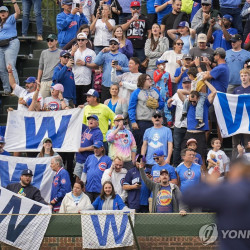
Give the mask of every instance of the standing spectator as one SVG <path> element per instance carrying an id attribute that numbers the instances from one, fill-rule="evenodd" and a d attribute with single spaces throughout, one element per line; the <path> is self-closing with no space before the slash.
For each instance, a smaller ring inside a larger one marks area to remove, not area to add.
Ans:
<path id="1" fill-rule="evenodd" d="M 58 34 L 58 39 L 59 45 L 61 48 L 63 47 L 70 41 L 74 38 L 77 32 L 77 31 L 82 24 L 88 24 L 88 20 L 86 18 L 83 13 L 83 8 L 82 6 L 75 8 L 72 11 L 72 0 L 62 0 L 62 4 L 63 12 L 62 12 L 58 14 L 56 19 Z M 78 16 L 77 13 L 81 13 Z"/>
<path id="2" fill-rule="evenodd" d="M 51 169 L 56 173 L 53 179 L 52 187 L 51 192 L 51 199 L 50 203 L 53 207 L 53 211 L 55 212 L 59 211 L 61 203 L 63 199 L 66 194 L 67 193 L 71 191 L 71 183 L 70 179 L 69 174 L 62 166 L 63 162 L 61 157 L 60 156 L 56 156 L 52 158 L 51 163 Z"/>
<path id="3" fill-rule="evenodd" d="M 4 150 L 5 142 L 5 138 L 2 136 L 0 136 L 0 155 L 3 155 L 10 156 L 12 155 L 8 152 Z"/>
<path id="4" fill-rule="evenodd" d="M 84 33 L 79 33 L 77 36 L 77 40 L 78 48 L 77 50 L 77 46 L 74 46 L 72 52 L 72 56 L 74 56 L 74 65 L 72 69 L 76 86 L 76 103 L 77 105 L 84 104 L 86 101 L 86 97 L 84 94 L 88 92 L 89 89 L 91 89 L 92 70 L 90 69 L 94 67 L 92 65 L 96 57 L 96 55 L 94 51 L 86 47 L 88 40 L 87 35 Z"/>
<path id="5" fill-rule="evenodd" d="M 134 50 L 134 52 L 133 56 L 139 58 L 141 62 L 143 62 L 145 58 L 144 46 L 147 38 L 147 34 L 149 38 L 150 32 L 151 26 L 150 28 L 148 18 L 141 14 L 140 15 L 141 9 L 141 5 L 139 1 L 132 1 L 130 7 L 132 17 L 129 17 L 125 18 L 125 21 L 123 25 L 122 23 L 122 29 L 127 32 L 126 35 L 128 39 L 132 42 Z"/>
<path id="6" fill-rule="evenodd" d="M 17 56 L 19 51 L 20 43 L 17 37 L 16 21 L 20 14 L 20 10 L 16 0 L 11 0 L 14 5 L 15 14 L 10 15 L 7 6 L 1 6 L 0 9 L 1 26 L 0 33 L 0 44 L 1 42 L 0 51 L 0 58 L 1 56 L 0 65 L 0 77 L 3 84 L 4 94 L 8 96 L 11 92 L 10 85 L 8 77 L 7 66 L 10 64 L 13 70 L 14 77 L 16 82 L 19 86 L 19 81 L 16 68 L 15 69 Z"/>
<path id="7" fill-rule="evenodd" d="M 83 174 L 82 179 L 85 184 L 86 182 L 86 193 L 89 197 L 92 203 L 99 195 L 100 195 L 102 187 L 101 181 L 102 177 L 103 174 L 106 169 L 109 169 L 112 163 L 111 159 L 107 156 L 105 154 L 105 150 L 102 141 L 97 141 L 93 144 L 94 150 L 94 154 L 92 154 L 88 156 L 84 165 Z"/>
<path id="8" fill-rule="evenodd" d="M 94 14 L 95 9 L 96 5 L 96 4 L 95 0 L 90 0 L 86 1 L 82 0 L 73 0 L 72 9 L 76 8 L 76 4 L 80 4 L 78 5 L 81 6 L 83 11 L 82 11 L 88 22 L 88 23 L 92 23 L 95 17 Z"/>
<path id="9" fill-rule="evenodd" d="M 173 144 L 172 133 L 170 129 L 162 125 L 163 121 L 163 116 L 162 112 L 158 111 L 157 111 L 153 113 L 152 117 L 152 121 L 154 125 L 153 127 L 146 129 L 146 130 L 143 136 L 143 144 L 141 150 L 141 154 L 146 156 L 147 165 L 151 165 L 151 166 L 155 164 L 153 157 L 154 154 L 156 149 L 158 150 L 162 150 L 163 151 L 165 156 L 166 156 L 166 160 L 165 162 L 169 164 L 172 154 L 173 148 Z"/>
<path id="10" fill-rule="evenodd" d="M 231 41 L 230 39 L 232 45 L 232 49 L 227 51 L 226 54 L 226 63 L 229 69 L 229 83 L 227 91 L 229 93 L 233 93 L 233 92 L 235 88 L 240 86 L 241 84 L 240 75 L 240 71 L 244 66 L 245 61 L 250 58 L 250 52 L 245 50 L 241 48 L 242 44 L 242 39 L 241 35 L 237 34 L 233 36 L 232 35 Z"/>
<path id="11" fill-rule="evenodd" d="M 129 117 L 131 122 L 132 130 L 137 146 L 137 152 L 141 152 L 141 148 L 143 141 L 143 135 L 146 129 L 152 127 L 152 117 L 154 112 L 158 109 L 163 109 L 164 103 L 161 97 L 159 92 L 156 88 L 152 87 L 152 80 L 149 75 L 145 74 L 139 75 L 137 86 L 139 87 L 131 94 L 128 111 Z"/>
<path id="12" fill-rule="evenodd" d="M 27 36 L 29 24 L 29 20 L 32 4 L 34 8 L 35 17 L 36 21 L 37 33 L 37 39 L 38 41 L 42 41 L 43 39 L 42 35 L 43 31 L 43 22 L 42 18 L 41 9 L 42 1 L 40 0 L 22 0 L 22 9 L 23 13 L 22 24 L 22 34 L 24 37 Z"/>
<path id="13" fill-rule="evenodd" d="M 154 4 L 155 0 L 147 0 L 146 2 L 147 12 L 147 16 L 149 20 L 150 26 L 151 26 L 155 23 L 157 23 L 157 14 L 155 10 Z"/>
<path id="14" fill-rule="evenodd" d="M 241 12 L 241 16 L 244 18 L 246 18 L 246 22 L 244 27 L 243 36 L 244 41 L 250 32 L 250 0 L 247 0 L 244 5 Z"/>
<path id="15" fill-rule="evenodd" d="M 114 119 L 114 127 L 110 130 L 107 133 L 106 137 L 107 141 L 109 144 L 109 155 L 111 159 L 113 159 L 117 156 L 119 156 L 122 160 L 123 158 L 124 166 L 122 166 L 128 170 L 132 168 L 135 162 L 136 150 L 136 143 L 133 134 L 128 130 L 124 127 L 124 117 L 121 115 L 116 115 Z"/>
<path id="16" fill-rule="evenodd" d="M 106 99 L 110 98 L 110 94 L 109 90 L 111 83 L 111 78 L 110 78 L 112 67 L 115 67 L 117 71 L 117 75 L 123 74 L 121 73 L 123 72 L 127 72 L 129 71 L 128 66 L 128 60 L 126 56 L 120 52 L 118 51 L 119 47 L 119 42 L 117 38 L 111 38 L 109 41 L 109 46 L 110 52 L 106 52 L 109 50 L 104 49 L 98 54 L 94 62 L 96 65 L 101 66 L 102 64 L 103 68 L 102 89 L 101 100 L 102 104 Z"/>
<path id="17" fill-rule="evenodd" d="M 57 153 L 53 150 L 52 143 L 52 142 L 51 138 L 44 138 L 43 141 L 43 146 L 40 152 L 37 156 L 38 157 L 47 157 L 56 156 L 59 154 Z"/>
<path id="18" fill-rule="evenodd" d="M 159 25 L 161 24 L 162 20 L 163 17 L 168 14 L 172 11 L 172 2 L 174 1 L 170 0 L 156 0 L 154 4 L 155 10 L 157 14 L 157 21 Z"/>
<path id="19" fill-rule="evenodd" d="M 60 54 L 60 63 L 55 67 L 53 77 L 52 79 L 53 81 L 52 85 L 59 83 L 63 85 L 64 89 L 64 97 L 67 101 L 68 102 L 70 107 L 73 108 L 76 103 L 76 88 L 74 79 L 74 75 L 72 71 L 73 61 L 70 57 L 70 53 L 64 50 Z"/>
<path id="20" fill-rule="evenodd" d="M 134 1 L 132 0 L 119 0 L 120 5 L 122 9 L 122 13 L 119 16 L 119 24 L 121 25 L 125 23 L 126 22 L 126 18 L 130 16 L 131 14 L 131 3 Z"/>
<path id="21" fill-rule="evenodd" d="M 102 6 L 102 10 L 99 10 L 93 22 L 92 22 L 90 26 L 90 30 L 94 33 L 94 49 L 96 54 L 97 54 L 105 47 L 109 45 L 110 38 L 112 37 L 112 32 L 113 28 L 115 25 L 115 20 L 110 17 L 112 17 L 110 7 L 110 6 L 105 4 Z"/>
<path id="22" fill-rule="evenodd" d="M 41 56 L 40 54 L 38 73 L 37 79 L 41 84 L 41 88 L 40 92 L 43 97 L 44 98 L 50 96 L 50 89 L 52 82 L 53 73 L 55 68 L 58 64 L 61 61 L 59 60 L 60 56 L 61 50 L 57 48 L 57 36 L 54 34 L 49 34 L 47 38 L 47 41 L 48 49 L 42 51 Z"/>

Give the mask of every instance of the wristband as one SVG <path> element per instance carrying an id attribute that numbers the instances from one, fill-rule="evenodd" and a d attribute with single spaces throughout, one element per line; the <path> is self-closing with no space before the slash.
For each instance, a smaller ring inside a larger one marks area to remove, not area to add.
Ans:
<path id="1" fill-rule="evenodd" d="M 13 71 L 8 71 L 9 74 L 13 73 Z"/>
<path id="2" fill-rule="evenodd" d="M 60 99 L 60 101 L 64 101 L 64 99 Z"/>

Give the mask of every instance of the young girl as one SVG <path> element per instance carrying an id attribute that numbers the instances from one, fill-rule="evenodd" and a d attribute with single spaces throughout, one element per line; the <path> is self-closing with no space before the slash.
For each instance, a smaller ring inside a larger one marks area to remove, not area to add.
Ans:
<path id="1" fill-rule="evenodd" d="M 195 156 L 194 163 L 196 163 L 202 166 L 203 164 L 202 158 L 200 154 L 198 153 L 196 153 L 197 146 L 197 142 L 196 139 L 192 138 L 188 140 L 186 144 L 188 149 L 193 149 L 195 152 Z"/>

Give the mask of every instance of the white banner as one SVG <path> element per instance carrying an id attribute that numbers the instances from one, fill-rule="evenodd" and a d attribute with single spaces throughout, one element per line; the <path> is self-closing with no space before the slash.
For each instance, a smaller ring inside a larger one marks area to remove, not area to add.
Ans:
<path id="1" fill-rule="evenodd" d="M 218 124 L 220 128 L 221 134 L 223 138 L 242 133 L 245 134 L 250 134 L 250 94 L 237 95 L 222 93 L 218 92 L 214 100 L 214 106 Z"/>
<path id="2" fill-rule="evenodd" d="M 51 209 L 47 206 L 22 196 L 20 196 L 10 191 L 0 187 L 0 242 L 2 242 L 20 249 L 27 250 L 37 250 L 39 249 L 43 239 L 49 223 L 51 215 Z M 17 215 L 11 215 L 13 214 L 19 214 Z M 34 214 L 32 215 L 26 215 L 28 214 Z"/>
<path id="3" fill-rule="evenodd" d="M 48 137 L 52 139 L 54 152 L 77 152 L 80 146 L 83 116 L 83 109 L 76 108 L 74 109 L 64 110 L 60 111 L 40 112 L 14 111 L 8 113 L 7 126 L 5 136 L 6 143 L 5 150 L 11 152 L 39 152 L 42 147 L 42 142 L 44 138 Z"/>
<path id="4" fill-rule="evenodd" d="M 51 190 L 53 179 L 55 174 L 50 167 L 50 164 L 52 157 L 35 158 L 17 157 L 8 156 L 0 155 L 0 186 L 5 187 L 11 183 L 15 183 L 20 181 L 21 172 L 25 169 L 29 169 L 33 171 L 32 185 L 38 188 L 41 192 L 42 197 L 49 203 L 50 201 Z"/>
<path id="5" fill-rule="evenodd" d="M 100 211 L 84 211 L 81 216 L 83 248 L 99 249 L 103 249 L 119 247 L 132 246 L 133 244 L 133 236 L 130 224 L 129 223 L 128 216 L 129 212 L 133 223 L 134 223 L 134 211 L 122 211 L 124 210 L 116 211 L 107 211 L 104 210 Z"/>

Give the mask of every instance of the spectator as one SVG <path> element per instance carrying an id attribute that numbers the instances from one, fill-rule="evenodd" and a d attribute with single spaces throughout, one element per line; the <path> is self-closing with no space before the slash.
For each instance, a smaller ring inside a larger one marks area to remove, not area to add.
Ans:
<path id="1" fill-rule="evenodd" d="M 151 165 L 151 168 L 155 163 L 153 157 L 154 154 L 156 149 L 161 150 L 163 151 L 165 156 L 167 157 L 165 162 L 169 164 L 172 155 L 173 147 L 172 133 L 170 129 L 162 125 L 163 121 L 163 115 L 161 111 L 155 111 L 152 116 L 153 127 L 146 129 L 146 130 L 143 136 L 143 144 L 141 150 L 141 154 L 146 156 L 147 165 Z"/>
<path id="2" fill-rule="evenodd" d="M 145 157 L 141 155 L 137 155 L 136 157 L 136 161 L 135 166 L 127 172 L 123 185 L 123 189 L 127 191 L 128 193 L 128 199 L 127 197 L 128 207 L 131 209 L 136 209 L 136 212 L 146 213 L 149 211 L 148 200 L 148 199 L 150 195 L 150 190 L 146 187 L 144 182 L 142 181 L 139 169 L 140 164 L 144 169 L 145 172 L 146 170 L 147 175 L 150 175 L 150 169 L 145 168 L 145 165 L 146 161 Z"/>
<path id="3" fill-rule="evenodd" d="M 145 54 L 149 60 L 148 65 L 146 72 L 152 79 L 153 77 L 154 71 L 157 69 L 156 64 L 157 59 L 163 55 L 163 53 L 169 49 L 169 43 L 168 38 L 164 37 L 161 37 L 161 32 L 160 25 L 156 23 L 154 23 L 151 30 L 151 37 L 146 40 L 145 49 Z"/>
<path id="4" fill-rule="evenodd" d="M 222 20 L 220 20 L 219 24 L 221 27 L 221 29 L 217 30 L 212 33 L 213 27 L 216 23 L 215 19 L 212 19 L 210 22 L 210 26 L 208 32 L 208 42 L 214 43 L 213 44 L 213 49 L 215 49 L 219 47 L 221 47 L 226 50 L 231 49 L 232 47 L 230 43 L 230 40 L 232 36 L 238 33 L 237 29 L 231 27 L 233 19 L 233 17 L 232 16 L 227 14 L 228 15 L 224 15 Z"/>
<path id="5" fill-rule="evenodd" d="M 119 26 L 115 26 L 113 30 L 113 37 L 117 38 L 119 42 L 119 52 L 126 55 L 129 60 L 133 55 L 133 46 L 130 40 L 125 37 L 125 34 L 123 30 L 121 25 L 117 25 Z"/>
<path id="6" fill-rule="evenodd" d="M 226 63 L 229 69 L 229 83 L 227 91 L 229 93 L 233 93 L 233 92 L 235 88 L 240 86 L 241 84 L 240 75 L 240 71 L 244 66 L 245 61 L 250 58 L 250 52 L 245 50 L 241 48 L 242 44 L 242 39 L 241 35 L 237 34 L 233 36 L 232 35 L 231 41 L 230 39 L 232 45 L 232 49 L 227 51 L 226 54 Z"/>
<path id="7" fill-rule="evenodd" d="M 23 13 L 22 24 L 22 35 L 23 37 L 27 36 L 29 25 L 29 19 L 32 6 L 33 5 L 35 15 L 37 31 L 37 38 L 35 38 L 39 41 L 42 41 L 43 39 L 42 35 L 43 31 L 43 22 L 42 18 L 41 9 L 42 2 L 39 0 L 22 0 L 22 9 Z"/>
<path id="8" fill-rule="evenodd" d="M 57 48 L 57 36 L 54 34 L 49 34 L 47 38 L 47 41 L 48 49 L 42 51 L 41 56 L 40 54 L 38 73 L 37 79 L 41 84 L 41 88 L 40 92 L 43 97 L 44 98 L 50 96 L 50 89 L 52 82 L 53 73 L 55 68 L 58 64 L 60 62 L 59 58 L 60 56 L 61 50 Z"/>
<path id="9" fill-rule="evenodd" d="M 118 75 L 122 74 L 122 72 L 127 72 L 129 71 L 128 66 L 128 60 L 126 56 L 118 51 L 119 47 L 119 42 L 117 38 L 111 38 L 109 41 L 109 48 L 110 52 L 109 53 L 107 49 L 103 49 L 97 56 L 94 62 L 96 65 L 101 66 L 102 64 L 103 68 L 102 88 L 101 101 L 103 102 L 110 97 L 109 89 L 111 84 L 111 80 L 110 78 L 112 67 L 116 68 L 117 72 L 117 76 Z M 112 62 L 115 61 L 115 64 Z"/>
<path id="10" fill-rule="evenodd" d="M 122 199 L 124 203 L 125 202 L 127 197 L 127 192 L 123 189 L 123 185 L 125 177 L 127 173 L 127 169 L 123 168 L 124 164 L 123 159 L 116 155 L 110 168 L 111 169 L 106 169 L 103 174 L 101 182 L 103 186 L 106 181 L 110 181 L 113 184 L 115 193 L 119 195 Z"/>
<path id="11" fill-rule="evenodd" d="M 10 156 L 12 155 L 8 152 L 4 150 L 5 142 L 5 138 L 2 136 L 0 136 L 0 155 L 3 155 Z"/>
<path id="12" fill-rule="evenodd" d="M 16 63 L 17 56 L 19 51 L 20 43 L 17 37 L 16 21 L 20 14 L 20 10 L 18 5 L 15 0 L 11 0 L 14 5 L 15 14 L 10 15 L 7 6 L 1 6 L 0 9 L 1 26 L 0 33 L 0 57 L 2 58 L 0 61 L 0 77 L 3 84 L 4 94 L 8 96 L 11 92 L 10 85 L 8 77 L 7 66 L 10 64 L 13 70 L 14 77 L 16 82 L 19 86 L 19 81 L 17 71 L 15 67 Z"/>
<path id="13" fill-rule="evenodd" d="M 152 127 L 152 117 L 157 108 L 161 110 L 164 106 L 164 103 L 161 97 L 159 92 L 156 88 L 152 87 L 152 80 L 149 75 L 143 74 L 139 76 L 137 86 L 139 87 L 131 94 L 128 111 L 129 117 L 131 122 L 132 130 L 137 146 L 137 152 L 141 152 L 141 150 L 143 135 L 146 129 Z"/>
<path id="14" fill-rule="evenodd" d="M 147 0 L 146 3 L 147 11 L 147 15 L 149 22 L 150 26 L 151 26 L 155 23 L 157 23 L 157 14 L 155 10 L 154 4 L 155 0 Z"/>
<path id="15" fill-rule="evenodd" d="M 114 83 L 119 84 L 120 88 L 119 89 L 119 97 L 125 99 L 126 103 L 129 104 L 129 101 L 131 93 L 137 88 L 137 84 L 138 78 L 141 74 L 139 71 L 140 61 L 138 58 L 134 57 L 130 58 L 128 65 L 129 71 L 130 72 L 126 72 L 121 75 L 116 76 L 116 68 L 114 67 L 112 67 L 111 76 L 111 81 Z"/>
<path id="16" fill-rule="evenodd" d="M 111 159 L 113 159 L 117 156 L 119 156 L 124 161 L 124 165 L 123 167 L 128 170 L 132 168 L 135 162 L 136 150 L 136 143 L 133 135 L 130 131 L 125 128 L 124 123 L 124 117 L 121 115 L 116 115 L 114 119 L 114 127 L 108 131 L 106 137 L 107 141 L 109 144 L 109 155 Z"/>
<path id="17" fill-rule="evenodd" d="M 73 0 L 72 9 L 76 8 L 77 3 L 78 4 L 80 4 L 78 5 L 82 7 L 82 12 L 86 18 L 88 22 L 88 23 L 92 23 L 95 17 L 94 15 L 96 4 L 97 3 L 93 0 L 84 1 L 80 0 Z M 78 13 L 77 13 L 78 15 L 80 14 Z"/>
<path id="18" fill-rule="evenodd" d="M 237 148 L 238 152 L 237 158 L 242 158 L 240 157 L 246 158 L 249 162 L 250 158 L 250 143 L 249 141 L 245 149 L 242 145 L 238 144 Z"/>
<path id="19" fill-rule="evenodd" d="M 143 170 L 143 166 L 139 165 L 141 177 L 142 179 L 153 194 L 152 207 L 152 212 L 155 213 L 175 213 L 179 212 L 182 216 L 186 214 L 186 210 L 184 204 L 182 204 L 181 197 L 181 193 L 177 185 L 170 183 L 169 182 L 169 173 L 166 169 L 162 169 L 160 172 L 160 183 L 156 183 L 148 178 Z"/>
<path id="20" fill-rule="evenodd" d="M 96 141 L 103 141 L 103 136 L 101 131 L 99 127 L 99 121 L 98 116 L 94 115 L 91 115 L 87 117 L 88 123 L 88 127 L 84 124 L 82 124 L 82 128 L 81 143 L 80 147 L 77 153 L 76 154 L 76 163 L 73 174 L 76 176 L 76 181 L 80 181 L 84 166 L 86 160 L 88 156 L 93 154 L 94 148 L 93 146 Z"/>
<path id="21" fill-rule="evenodd" d="M 147 38 L 147 34 L 149 38 L 150 32 L 151 27 L 149 26 L 149 22 L 148 18 L 141 14 L 140 13 L 141 9 L 141 5 L 139 1 L 132 1 L 130 7 L 132 17 L 129 17 L 125 18 L 124 24 L 122 24 L 122 29 L 127 32 L 126 35 L 128 39 L 132 42 L 134 50 L 134 52 L 133 56 L 139 58 L 141 62 L 143 62 L 145 58 L 144 46 Z"/>
<path id="22" fill-rule="evenodd" d="M 69 107 L 74 108 L 74 107 L 76 103 L 76 88 L 74 79 L 74 75 L 72 71 L 72 67 L 74 62 L 70 57 L 70 53 L 64 50 L 60 54 L 60 63 L 55 67 L 53 76 L 52 81 L 53 79 L 53 85 L 57 83 L 61 83 L 63 85 L 64 89 L 64 97 L 69 104 Z"/>
<path id="23" fill-rule="evenodd" d="M 92 208 L 92 206 L 89 198 L 83 191 L 84 187 L 84 183 L 81 181 L 77 181 L 79 182 L 75 182 L 73 188 L 72 192 L 67 193 L 63 199 L 60 208 L 59 213 L 81 213 L 81 211 L 87 210 L 91 210 Z"/>
<path id="24" fill-rule="evenodd" d="M 164 16 L 170 13 L 171 13 L 172 9 L 172 1 L 170 0 L 156 0 L 154 4 L 155 10 L 157 14 L 157 21 L 159 25 L 162 23 L 162 20 Z"/>
<path id="25" fill-rule="evenodd" d="M 91 85 L 92 73 L 93 63 L 96 57 L 96 55 L 94 51 L 86 47 L 88 40 L 87 35 L 84 33 L 79 33 L 77 36 L 77 40 L 78 48 L 77 50 L 77 46 L 74 46 L 72 50 L 72 56 L 74 56 L 74 65 L 72 69 L 74 76 L 76 87 L 76 101 L 77 105 L 84 104 L 86 101 L 86 97 L 84 94 L 88 92 L 89 89 L 91 89 Z"/>
<path id="26" fill-rule="evenodd" d="M 57 153 L 53 150 L 52 143 L 52 142 L 51 138 L 44 138 L 43 141 L 43 146 L 40 152 L 37 156 L 38 157 L 47 157 L 56 156 L 59 154 Z"/>
<path id="27" fill-rule="evenodd" d="M 72 0 L 62 0 L 61 5 L 63 9 L 63 12 L 62 12 L 57 15 L 56 21 L 58 33 L 58 40 L 60 48 L 64 47 L 66 44 L 74 38 L 80 26 L 84 24 L 88 24 L 88 21 L 83 13 L 83 8 L 82 6 L 75 8 L 72 11 Z M 78 16 L 77 13 L 81 13 Z"/>
<path id="28" fill-rule="evenodd" d="M 52 187 L 51 192 L 51 200 L 50 204 L 53 206 L 53 210 L 54 212 L 58 212 L 60 208 L 62 200 L 66 194 L 67 193 L 71 191 L 71 183 L 69 174 L 67 170 L 66 170 L 62 167 L 63 163 L 62 159 L 60 156 L 56 156 L 52 158 L 51 163 L 51 169 L 56 173 L 53 179 Z"/>
<path id="29" fill-rule="evenodd" d="M 122 199 L 119 195 L 115 193 L 114 187 L 111 181 L 105 181 L 103 184 L 100 196 L 98 196 L 94 202 L 92 204 L 95 210 L 122 210 L 126 207 Z"/>
<path id="30" fill-rule="evenodd" d="M 195 152 L 194 159 L 194 163 L 198 164 L 198 165 L 202 166 L 203 164 L 202 158 L 200 154 L 196 152 L 197 147 L 197 143 L 196 139 L 192 138 L 188 140 L 186 146 L 187 144 L 187 148 L 190 149 L 191 149 Z"/>
<path id="31" fill-rule="evenodd" d="M 134 1 L 132 0 L 127 1 L 121 0 L 119 2 L 122 9 L 122 13 L 119 16 L 119 23 L 120 25 L 125 23 L 126 22 L 126 18 L 130 16 L 131 14 L 131 3 Z"/>
<path id="32" fill-rule="evenodd" d="M 48 205 L 48 204 L 43 198 L 41 195 L 40 190 L 38 189 L 32 185 L 31 184 L 33 174 L 31 169 L 26 169 L 22 171 L 19 183 L 14 183 L 7 185 L 6 189 L 7 189 L 19 195 L 35 201 L 39 202 L 43 204 Z"/>
<path id="33" fill-rule="evenodd" d="M 220 18 L 221 13 L 214 9 L 211 9 L 212 5 L 212 0 L 201 0 L 201 5 L 202 7 L 197 11 L 192 20 L 191 24 L 191 28 L 195 30 L 197 35 L 198 34 L 202 33 L 207 34 L 208 32 L 210 19 L 214 18 L 215 20 L 219 20 L 217 19 Z M 217 22 L 213 27 L 213 31 L 220 29 L 220 26 Z"/>
<path id="34" fill-rule="evenodd" d="M 111 12 L 111 10 L 109 5 L 104 4 L 102 7 L 102 10 L 99 10 L 93 22 L 92 22 L 90 26 L 90 30 L 94 33 L 94 49 L 96 54 L 97 54 L 105 47 L 109 45 L 110 38 L 112 37 L 112 32 L 113 28 L 115 25 L 115 20 L 110 17 L 112 17 Z"/>
<path id="35" fill-rule="evenodd" d="M 102 187 L 101 182 L 102 176 L 105 170 L 110 168 L 110 167 L 112 163 L 111 159 L 107 156 L 105 154 L 105 150 L 102 141 L 97 141 L 93 143 L 94 150 L 94 154 L 89 155 L 86 160 L 84 165 L 82 179 L 85 184 L 86 182 L 86 193 L 89 197 L 92 203 L 99 195 L 100 195 Z"/>
<path id="36" fill-rule="evenodd" d="M 250 49 L 250 32 L 247 36 L 247 37 L 244 43 L 244 49 L 249 51 Z"/>
<path id="37" fill-rule="evenodd" d="M 244 5 L 241 12 L 241 16 L 246 19 L 246 22 L 244 27 L 243 36 L 244 41 L 250 32 L 250 0 L 247 0 Z"/>

